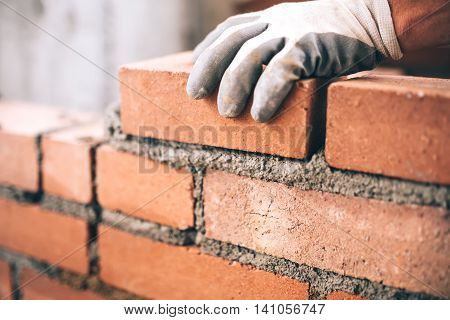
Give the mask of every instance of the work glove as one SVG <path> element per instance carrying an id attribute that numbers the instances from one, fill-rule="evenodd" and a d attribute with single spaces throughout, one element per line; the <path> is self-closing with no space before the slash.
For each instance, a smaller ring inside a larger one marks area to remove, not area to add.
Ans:
<path id="1" fill-rule="evenodd" d="M 323 77 L 340 76 L 374 68 L 385 57 L 399 59 L 402 55 L 395 32 L 388 2 L 384 0 L 320 0 L 296 3 L 283 3 L 262 11 L 234 16 L 217 26 L 195 49 L 193 54 L 195 63 L 187 84 L 187 93 L 195 99 L 201 99 L 212 93 L 220 83 L 218 95 L 218 112 L 225 117 L 236 117 L 243 111 L 254 88 L 254 96 L 251 111 L 252 117 L 259 122 L 266 122 L 275 114 L 297 80 L 313 77 Z M 263 72 L 263 64 L 267 66 Z"/>

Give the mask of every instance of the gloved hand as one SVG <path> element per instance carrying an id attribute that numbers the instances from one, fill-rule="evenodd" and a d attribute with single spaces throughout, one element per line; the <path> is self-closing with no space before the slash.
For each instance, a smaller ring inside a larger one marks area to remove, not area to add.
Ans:
<path id="1" fill-rule="evenodd" d="M 219 113 L 225 117 L 237 117 L 245 107 L 253 88 L 254 96 L 251 114 L 256 121 L 266 122 L 273 116 L 297 80 L 312 77 L 324 77 L 339 76 L 373 68 L 384 57 L 399 59 L 402 55 L 395 33 L 388 0 L 320 0 L 298 3 L 284 3 L 262 11 L 231 17 L 221 24 L 204 39 L 194 50 L 195 63 L 187 84 L 187 93 L 195 99 L 201 99 L 212 93 L 220 82 L 218 97 Z M 263 70 L 265 63 L 267 67 Z"/>

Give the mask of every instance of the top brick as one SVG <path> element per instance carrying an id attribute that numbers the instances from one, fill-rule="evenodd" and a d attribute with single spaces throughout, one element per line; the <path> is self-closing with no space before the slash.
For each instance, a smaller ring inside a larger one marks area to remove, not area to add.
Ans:
<path id="1" fill-rule="evenodd" d="M 450 158 L 447 153 L 450 142 L 450 80 L 395 76 L 369 76 L 335 83 L 330 86 L 328 93 L 326 148 L 326 160 L 333 167 L 373 173 L 425 182 L 450 184 Z"/>
<path id="2" fill-rule="evenodd" d="M 320 86 L 316 80 L 309 80 L 298 82 L 296 87 L 287 99 L 281 113 L 269 124 L 256 123 L 251 117 L 248 110 L 236 119 L 227 119 L 220 117 L 217 110 L 216 95 L 204 100 L 193 100 L 187 96 L 185 87 L 191 68 L 191 54 L 187 52 L 161 58 L 123 66 L 120 71 L 122 106 L 121 113 L 123 130 L 126 134 L 191 143 L 284 156 L 294 158 L 303 158 L 309 154 L 317 143 L 320 143 L 322 130 L 318 121 L 323 111 L 318 92 Z"/>
<path id="3" fill-rule="evenodd" d="M 51 132 L 61 128 L 65 128 L 73 125 L 92 120 L 95 116 L 89 113 L 69 113 L 61 111 L 61 109 L 23 103 L 2 101 L 0 104 L 0 183 L 14 186 L 29 191 L 36 192 L 39 188 L 39 152 L 36 138 L 42 134 L 47 132 Z"/>

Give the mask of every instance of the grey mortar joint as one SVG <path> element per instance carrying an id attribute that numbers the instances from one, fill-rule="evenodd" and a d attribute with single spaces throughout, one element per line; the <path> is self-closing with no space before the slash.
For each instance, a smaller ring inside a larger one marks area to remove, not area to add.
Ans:
<path id="1" fill-rule="evenodd" d="M 193 191 L 194 205 L 194 224 L 197 231 L 197 236 L 196 243 L 198 243 L 202 238 L 205 232 L 204 210 L 203 195 L 203 181 L 205 173 L 205 168 L 193 167 L 191 169 L 193 176 L 193 181 L 194 187 Z"/>
<path id="2" fill-rule="evenodd" d="M 157 241 L 174 245 L 185 246 L 194 244 L 197 232 L 193 229 L 179 230 L 163 225 L 136 218 L 116 211 L 104 210 L 102 212 L 102 224 L 142 237 Z"/>
<path id="3" fill-rule="evenodd" d="M 89 219 L 88 224 L 88 237 L 87 241 L 88 245 L 89 269 L 89 275 L 98 275 L 100 271 L 100 265 L 99 261 L 100 259 L 98 251 L 98 228 L 99 222 L 101 218 L 101 213 L 102 209 L 98 201 L 97 190 L 97 160 L 96 156 L 97 150 L 102 144 L 102 142 L 95 144 L 91 146 L 90 151 L 91 179 L 92 187 L 91 191 L 92 195 L 91 207 L 94 215 L 95 215 L 95 219 Z"/>
<path id="4" fill-rule="evenodd" d="M 38 171 L 38 194 L 42 195 L 43 189 L 43 173 L 42 164 L 43 160 L 42 141 L 42 135 L 44 134 L 40 134 L 36 136 L 35 141 L 35 145 L 37 152 L 37 157 L 38 167 L 37 165 Z"/>
<path id="5" fill-rule="evenodd" d="M 69 216 L 82 219 L 88 221 L 96 221 L 97 219 L 95 212 L 91 204 L 83 204 L 64 199 L 50 194 L 42 193 L 38 196 L 38 195 L 9 186 L 0 186 L 0 197 L 7 199 L 13 200 L 20 203 L 40 205 L 44 209 L 60 213 Z"/>
<path id="6" fill-rule="evenodd" d="M 97 217 L 94 208 L 89 204 L 83 204 L 67 200 L 53 195 L 47 194 L 43 194 L 42 199 L 40 203 L 41 207 L 48 210 L 53 211 L 77 218 L 85 220 L 89 222 L 93 222 L 97 221 Z"/>
<path id="7" fill-rule="evenodd" d="M 3 198 L 13 200 L 17 202 L 33 203 L 37 203 L 40 199 L 41 198 L 41 194 L 26 191 L 18 189 L 12 186 L 8 186 L 0 185 L 0 197 Z"/>
<path id="8" fill-rule="evenodd" d="M 246 248 L 215 240 L 206 238 L 201 244 L 201 249 L 204 253 L 240 263 L 245 265 L 249 265 L 261 270 L 292 278 L 310 284 L 309 294 L 311 299 L 325 299 L 329 293 L 339 290 L 352 294 L 356 294 L 368 299 L 436 299 L 437 297 L 424 293 L 411 292 L 403 289 L 387 286 L 377 282 L 342 275 L 301 264 L 296 263 L 289 260 L 257 252 Z"/>
<path id="9" fill-rule="evenodd" d="M 364 173 L 341 170 L 329 167 L 325 160 L 323 151 L 319 151 L 308 160 L 298 160 L 260 154 L 238 151 L 146 138 L 141 138 L 124 135 L 121 131 L 117 132 L 119 120 L 117 119 L 109 124 L 111 136 L 110 145 L 119 150 L 147 157 L 153 160 L 166 163 L 173 167 L 178 168 L 189 166 L 218 170 L 268 181 L 276 182 L 306 190 L 322 191 L 347 196 L 353 196 L 386 201 L 401 204 L 411 204 L 432 206 L 450 209 L 450 186 L 422 183 Z"/>

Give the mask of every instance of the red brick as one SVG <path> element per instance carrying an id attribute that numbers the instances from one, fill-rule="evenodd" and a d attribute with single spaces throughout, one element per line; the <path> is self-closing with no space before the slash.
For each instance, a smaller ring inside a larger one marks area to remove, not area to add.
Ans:
<path id="1" fill-rule="evenodd" d="M 144 238 L 140 238 L 119 230 L 100 227 L 99 250 L 101 257 L 101 279 L 108 283 L 146 297 L 156 299 L 307 299 L 308 285 L 295 280 L 227 261 L 219 258 L 202 254 L 197 248 L 180 247 L 157 242 Z"/>
<path id="2" fill-rule="evenodd" d="M 42 145 L 43 159 L 42 164 L 43 188 L 46 192 L 72 200 L 83 203 L 89 203 L 92 199 L 92 161 L 91 152 L 94 145 L 99 143 L 103 137 L 103 121 L 98 121 L 93 123 L 62 130 L 57 132 L 45 135 L 42 140 Z"/>
<path id="3" fill-rule="evenodd" d="M 0 262 L 0 300 L 7 300 L 11 299 L 11 287 L 12 289 L 11 282 L 11 278 L 9 265 L 7 262 L 1 261 Z"/>
<path id="4" fill-rule="evenodd" d="M 450 108 L 446 107 L 450 104 L 450 80 L 388 76 L 372 76 L 334 83 L 329 89 L 328 97 L 326 152 L 326 160 L 331 166 L 343 169 L 347 169 L 427 182 L 432 182 L 450 184 L 450 158 L 447 153 L 450 142 Z"/>
<path id="5" fill-rule="evenodd" d="M 2 101 L 0 104 L 0 183 L 14 186 L 29 191 L 38 191 L 39 183 L 38 152 L 36 138 L 42 133 L 69 126 L 92 118 L 92 114 L 70 113 L 64 113 L 59 109 L 14 102 L 8 102 Z"/>
<path id="6" fill-rule="evenodd" d="M 219 116 L 215 96 L 202 100 L 193 100 L 186 95 L 186 84 L 191 68 L 191 53 L 182 53 L 161 58 L 123 66 L 120 71 L 122 108 L 121 113 L 123 131 L 131 135 L 142 136 L 248 151 L 272 154 L 295 158 L 304 158 L 310 150 L 312 145 L 310 130 L 315 119 L 314 115 L 319 109 L 319 103 L 314 107 L 318 83 L 314 80 L 308 80 L 299 82 L 286 102 L 282 113 L 268 125 L 254 122 L 248 110 L 239 117 L 234 119 L 226 119 Z"/>
<path id="7" fill-rule="evenodd" d="M 127 153 L 118 151 L 108 146 L 103 146 L 97 150 L 97 171 L 98 195 L 99 201 L 103 207 L 112 210 L 119 210 L 127 214 L 148 220 L 182 229 L 190 227 L 194 225 L 193 182 L 192 175 L 187 171 L 173 169 L 164 164 Z"/>
<path id="8" fill-rule="evenodd" d="M 327 300 L 365 300 L 365 299 L 357 295 L 351 294 L 345 292 L 339 291 L 334 291 L 327 296 Z"/>
<path id="9" fill-rule="evenodd" d="M 22 299 L 27 300 L 99 300 L 104 298 L 92 292 L 84 290 L 79 290 L 72 288 L 67 285 L 60 283 L 56 280 L 51 279 L 31 269 L 25 268 L 21 273 L 21 284 Z"/>
<path id="10" fill-rule="evenodd" d="M 0 245 L 12 250 L 43 260 L 52 264 L 56 264 L 73 271 L 85 274 L 88 269 L 88 258 L 86 244 L 88 238 L 87 231 L 87 223 L 83 220 L 74 218 L 54 212 L 45 210 L 36 205 L 23 204 L 0 198 Z"/>
<path id="11" fill-rule="evenodd" d="M 382 282 L 387 285 L 448 296 L 450 292 L 449 255 L 449 227 L 448 212 L 442 209 L 409 205 L 401 205 L 363 198 L 349 197 L 314 191 L 304 191 L 273 182 L 267 182 L 220 172 L 209 171 L 206 175 L 204 183 L 205 219 L 207 237 L 235 244 L 311 266 L 348 275 Z"/>

